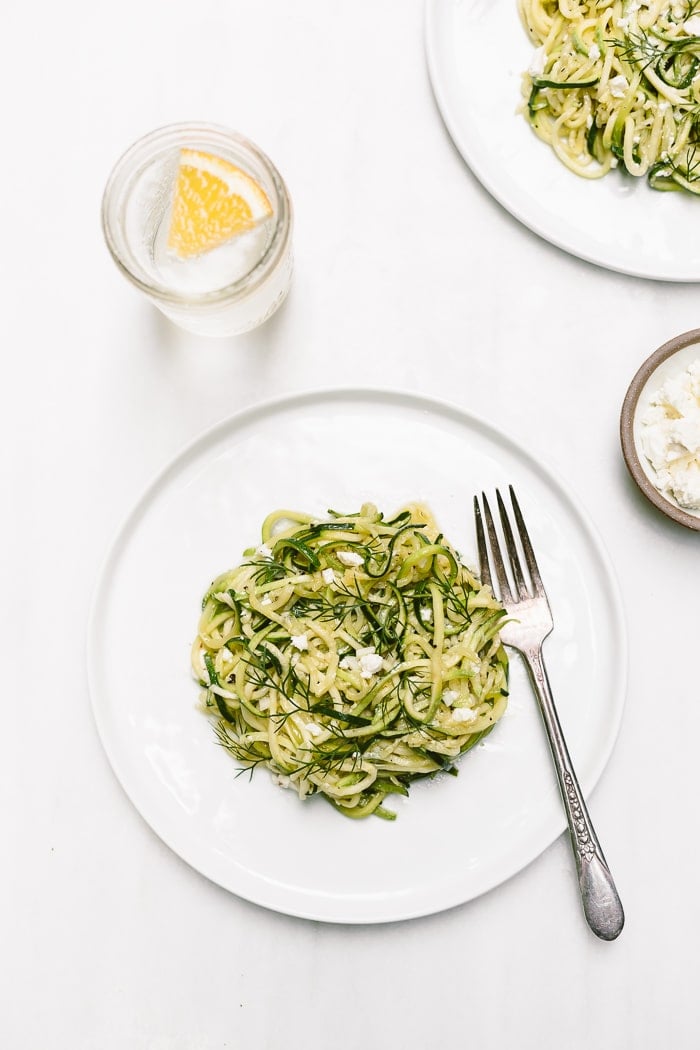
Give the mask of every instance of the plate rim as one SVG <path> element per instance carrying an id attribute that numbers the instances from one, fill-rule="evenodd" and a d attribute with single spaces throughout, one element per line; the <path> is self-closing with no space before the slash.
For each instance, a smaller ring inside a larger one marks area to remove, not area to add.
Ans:
<path id="1" fill-rule="evenodd" d="M 122 761 L 118 747 L 110 741 L 97 697 L 99 676 L 94 639 L 99 635 L 100 596 L 125 542 L 150 498 L 183 466 L 230 430 L 235 431 L 282 410 L 294 410 L 323 401 L 386 401 L 439 414 L 463 425 L 474 426 L 513 449 L 535 472 L 557 488 L 580 523 L 604 573 L 607 600 L 619 647 L 619 658 L 616 663 L 616 694 L 619 699 L 605 744 L 592 761 L 589 781 L 582 785 L 586 799 L 593 793 L 615 749 L 625 709 L 628 683 L 629 640 L 621 589 L 611 558 L 591 517 L 564 477 L 506 431 L 452 401 L 398 388 L 333 386 L 315 388 L 256 401 L 206 427 L 186 443 L 153 474 L 130 505 L 113 532 L 100 561 L 90 599 L 85 633 L 88 692 L 97 734 L 114 776 L 141 820 L 177 856 L 200 875 L 243 900 L 281 914 L 309 920 L 345 925 L 366 925 L 409 920 L 442 912 L 465 904 L 502 885 L 528 867 L 567 829 L 563 806 L 557 826 L 545 836 L 544 844 L 534 843 L 514 867 L 472 890 L 454 891 L 448 900 L 410 906 L 407 901 L 396 907 L 402 896 L 388 895 L 377 904 L 372 895 L 349 897 L 326 908 L 326 898 L 307 892 L 297 892 L 293 903 L 270 902 L 269 895 L 236 888 L 207 871 L 205 865 L 193 860 L 146 816 L 136 797 L 139 793 L 129 785 L 128 764 Z M 308 901 L 324 901 L 324 908 L 316 907 Z"/>
<path id="2" fill-rule="evenodd" d="M 682 284 L 700 282 L 700 264 L 694 274 L 678 274 L 667 271 L 651 270 L 610 260 L 604 260 L 592 253 L 578 247 L 568 239 L 550 232 L 533 216 L 513 209 L 505 194 L 496 187 L 475 156 L 462 132 L 445 85 L 446 76 L 440 72 L 438 57 L 440 33 L 438 20 L 445 15 L 448 5 L 454 5 L 455 0 L 425 0 L 424 17 L 424 36 L 427 67 L 433 93 L 442 121 L 456 148 L 474 176 L 494 200 L 514 219 L 546 242 L 587 263 L 607 270 L 640 279 Z M 512 0 L 515 16 L 515 1 Z"/>

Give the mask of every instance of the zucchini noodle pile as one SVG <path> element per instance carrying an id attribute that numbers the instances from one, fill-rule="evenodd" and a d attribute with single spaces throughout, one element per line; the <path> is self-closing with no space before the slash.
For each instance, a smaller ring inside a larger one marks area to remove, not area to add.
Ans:
<path id="1" fill-rule="evenodd" d="M 518 0 L 521 18 L 536 48 L 529 72 L 524 75 L 525 112 L 537 136 L 550 145 L 559 159 L 576 174 L 589 179 L 600 178 L 619 165 L 632 176 L 646 176 L 650 187 L 660 190 L 683 190 L 700 195 L 700 0 Z"/>
<path id="2" fill-rule="evenodd" d="M 507 658 L 497 635 L 505 610 L 460 561 L 425 508 L 413 504 L 389 521 L 370 503 L 355 514 L 330 513 L 324 522 L 286 509 L 271 513 L 262 525 L 262 545 L 245 553 L 246 562 L 217 578 L 206 593 L 191 660 L 205 712 L 213 719 L 218 740 L 244 768 L 268 767 L 281 786 L 294 788 L 301 799 L 319 793 L 344 814 L 358 819 L 373 814 L 392 820 L 396 815 L 382 804 L 391 793 L 406 795 L 411 781 L 444 770 L 454 772 L 453 761 L 483 738 L 503 715 L 507 702 Z"/>

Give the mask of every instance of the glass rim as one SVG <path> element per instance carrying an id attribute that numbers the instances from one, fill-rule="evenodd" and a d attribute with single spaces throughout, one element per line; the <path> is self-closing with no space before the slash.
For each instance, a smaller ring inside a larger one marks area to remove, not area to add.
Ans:
<path id="1" fill-rule="evenodd" d="M 124 151 L 113 166 L 104 189 L 101 206 L 101 222 L 103 235 L 112 259 L 126 277 L 149 296 L 174 305 L 219 305 L 225 301 L 233 301 L 258 288 L 268 276 L 285 257 L 292 227 L 292 204 L 286 185 L 278 170 L 265 152 L 245 136 L 225 126 L 214 123 L 191 121 L 164 125 L 140 137 Z M 265 170 L 272 182 L 277 199 L 274 232 L 263 254 L 250 271 L 241 277 L 212 291 L 186 294 L 169 290 L 166 285 L 146 280 L 133 271 L 118 244 L 115 235 L 112 211 L 115 188 L 120 178 L 128 175 L 130 163 L 141 153 L 147 153 L 149 147 L 168 144 L 170 140 L 173 147 L 184 145 L 183 138 L 210 135 L 250 153 Z"/>

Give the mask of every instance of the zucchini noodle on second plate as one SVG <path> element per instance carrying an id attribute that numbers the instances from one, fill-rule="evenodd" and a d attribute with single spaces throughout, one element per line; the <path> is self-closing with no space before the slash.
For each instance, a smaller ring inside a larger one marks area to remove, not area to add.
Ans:
<path id="1" fill-rule="evenodd" d="M 700 0 L 518 0 L 521 18 L 536 49 L 529 71 L 524 75 L 525 112 L 536 134 L 552 147 L 558 158 L 577 175 L 591 179 L 600 178 L 619 165 L 634 177 L 646 176 L 652 189 L 681 190 L 700 195 Z"/>
<path id="2" fill-rule="evenodd" d="M 391 793 L 407 794 L 411 781 L 453 768 L 453 761 L 482 739 L 503 715 L 507 702 L 507 659 L 498 635 L 504 608 L 461 562 L 425 508 L 413 504 L 389 521 L 370 503 L 355 514 L 330 513 L 325 522 L 291 511 L 275 511 L 263 522 L 261 546 L 245 552 L 246 562 L 215 579 L 205 595 L 198 633 L 192 649 L 192 668 L 202 690 L 202 707 L 213 719 L 218 740 L 244 768 L 268 767 L 280 785 L 293 788 L 301 798 L 319 793 L 344 814 L 359 818 L 374 814 L 391 820 L 396 815 L 382 804 Z"/>

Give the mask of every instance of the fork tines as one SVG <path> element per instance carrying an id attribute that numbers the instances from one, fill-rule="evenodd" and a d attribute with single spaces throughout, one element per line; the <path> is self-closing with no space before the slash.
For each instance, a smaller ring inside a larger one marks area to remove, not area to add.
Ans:
<path id="1" fill-rule="evenodd" d="M 501 546 L 487 498 L 482 491 L 483 519 L 478 497 L 474 496 L 474 509 L 481 580 L 493 588 L 488 553 L 489 546 L 502 602 L 506 605 L 532 597 L 523 569 L 510 518 L 500 492 L 496 489 L 496 495 L 501 525 L 516 594 L 514 595 L 504 562 Z M 536 596 L 545 593 L 532 546 L 514 490 L 510 484 L 509 491 L 515 525 L 522 547 L 533 591 Z M 487 545 L 483 522 L 485 518 L 488 537 Z"/>

